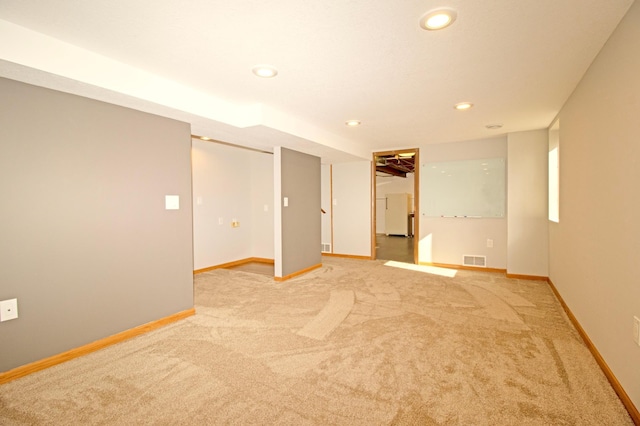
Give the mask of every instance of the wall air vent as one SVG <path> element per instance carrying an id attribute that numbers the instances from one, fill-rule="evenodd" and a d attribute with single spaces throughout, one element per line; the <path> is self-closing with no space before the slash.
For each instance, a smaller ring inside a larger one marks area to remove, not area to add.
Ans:
<path id="1" fill-rule="evenodd" d="M 480 267 L 486 267 L 486 256 L 474 255 L 463 255 L 463 266 Z"/>
<path id="2" fill-rule="evenodd" d="M 331 244 L 325 243 L 321 243 L 321 252 L 331 253 Z"/>

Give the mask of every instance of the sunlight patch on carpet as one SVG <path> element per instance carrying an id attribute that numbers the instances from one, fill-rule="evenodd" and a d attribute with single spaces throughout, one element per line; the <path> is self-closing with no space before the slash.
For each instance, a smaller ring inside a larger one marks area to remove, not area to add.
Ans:
<path id="1" fill-rule="evenodd" d="M 421 272 L 436 275 L 448 277 L 452 278 L 456 276 L 457 270 L 439 267 L 423 265 L 419 265 L 401 262 L 393 261 L 387 261 L 384 265 L 398 268 Z"/>

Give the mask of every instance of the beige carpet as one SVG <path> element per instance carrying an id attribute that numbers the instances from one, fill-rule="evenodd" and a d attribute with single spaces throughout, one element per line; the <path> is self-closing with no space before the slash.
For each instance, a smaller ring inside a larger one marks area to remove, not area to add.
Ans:
<path id="1" fill-rule="evenodd" d="M 384 266 L 383 262 L 326 258 L 322 268 L 281 284 L 261 275 L 221 269 L 196 276 L 196 315 L 153 332 L 75 360 L 0 386 L 0 425 L 131 424 L 192 425 L 217 424 L 364 425 L 633 425 L 628 415 L 575 330 L 571 326 L 546 283 L 508 279 L 500 274 L 460 271 L 453 278 Z"/>

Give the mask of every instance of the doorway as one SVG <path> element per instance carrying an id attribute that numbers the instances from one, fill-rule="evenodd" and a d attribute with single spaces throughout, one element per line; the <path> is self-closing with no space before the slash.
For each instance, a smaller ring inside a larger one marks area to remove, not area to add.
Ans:
<path id="1" fill-rule="evenodd" d="M 372 172 L 372 258 L 377 259 L 392 260 L 409 263 L 418 264 L 419 218 L 419 148 L 380 152 L 373 153 Z"/>

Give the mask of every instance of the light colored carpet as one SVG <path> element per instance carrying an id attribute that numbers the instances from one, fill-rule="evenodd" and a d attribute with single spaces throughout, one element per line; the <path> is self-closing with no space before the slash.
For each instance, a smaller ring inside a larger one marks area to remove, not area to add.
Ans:
<path id="1" fill-rule="evenodd" d="M 508 279 L 500 274 L 460 271 L 452 278 L 385 266 L 383 262 L 325 258 L 323 267 L 280 284 L 262 275 L 219 269 L 195 276 L 196 315 L 156 331 L 0 386 L 0 425 L 125 424 L 199 425 L 203 424 L 376 425 L 633 425 L 632 421 L 545 282 Z"/>

